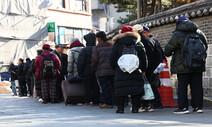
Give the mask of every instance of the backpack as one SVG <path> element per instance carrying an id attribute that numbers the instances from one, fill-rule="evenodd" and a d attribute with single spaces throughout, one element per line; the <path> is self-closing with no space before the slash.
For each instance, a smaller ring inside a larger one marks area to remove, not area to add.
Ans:
<path id="1" fill-rule="evenodd" d="M 206 49 L 203 43 L 200 38 L 200 35 L 197 33 L 191 33 L 186 36 L 182 50 L 182 55 L 184 67 L 185 66 L 189 68 L 196 69 L 200 69 L 205 66 L 205 61 L 207 56 Z"/>
<path id="2" fill-rule="evenodd" d="M 124 47 L 122 51 L 122 55 L 118 60 L 118 65 L 120 69 L 124 72 L 128 72 L 130 74 L 136 70 L 137 68 L 138 70 L 139 64 L 139 59 L 137 55 L 137 51 L 135 49 L 134 45 L 130 46 L 124 46 Z"/>
<path id="3" fill-rule="evenodd" d="M 42 68 L 40 72 L 42 77 L 45 78 L 52 78 L 56 76 L 57 72 L 56 67 L 55 69 L 55 64 L 53 58 L 52 59 L 53 54 L 51 54 L 48 56 L 47 56 L 43 54 L 40 55 L 44 58 L 43 59 Z"/>

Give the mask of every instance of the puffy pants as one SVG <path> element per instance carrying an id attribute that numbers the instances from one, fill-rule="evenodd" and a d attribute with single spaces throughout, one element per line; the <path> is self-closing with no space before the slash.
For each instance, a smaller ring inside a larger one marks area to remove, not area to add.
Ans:
<path id="1" fill-rule="evenodd" d="M 202 78 L 202 72 L 198 72 L 196 73 L 185 73 L 179 74 L 177 75 L 178 79 L 178 104 L 180 109 L 186 108 L 190 107 L 188 105 L 188 97 L 187 93 L 188 89 L 188 85 L 190 84 L 191 94 L 191 104 L 193 108 L 202 108 L 203 106 L 203 95 Z"/>
<path id="2" fill-rule="evenodd" d="M 100 89 L 98 85 L 97 80 L 95 76 L 86 76 L 84 77 L 83 78 L 83 85 L 85 89 L 85 103 L 93 102 L 95 104 L 99 104 L 100 100 Z"/>
<path id="3" fill-rule="evenodd" d="M 100 86 L 101 99 L 104 104 L 112 105 L 113 103 L 114 83 L 114 76 L 106 76 L 102 77 L 98 77 L 98 82 Z"/>
<path id="4" fill-rule="evenodd" d="M 56 79 L 54 78 L 50 79 L 41 79 L 41 84 L 42 98 L 44 99 L 48 99 L 50 97 L 51 100 L 55 100 L 56 98 Z"/>

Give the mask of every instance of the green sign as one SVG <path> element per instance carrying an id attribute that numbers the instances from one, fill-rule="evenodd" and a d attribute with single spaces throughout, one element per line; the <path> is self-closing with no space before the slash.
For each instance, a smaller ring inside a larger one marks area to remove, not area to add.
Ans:
<path id="1" fill-rule="evenodd" d="M 47 22 L 48 32 L 55 32 L 55 22 L 49 22 L 48 24 Z"/>

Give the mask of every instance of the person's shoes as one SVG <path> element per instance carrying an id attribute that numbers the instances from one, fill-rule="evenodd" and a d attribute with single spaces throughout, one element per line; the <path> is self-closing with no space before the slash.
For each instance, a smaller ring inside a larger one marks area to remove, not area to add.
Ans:
<path id="1" fill-rule="evenodd" d="M 99 107 L 102 108 L 113 108 L 113 106 L 107 104 L 103 104 Z"/>
<path id="2" fill-rule="evenodd" d="M 154 110 L 152 106 L 150 106 L 146 108 L 146 111 L 149 112 L 154 112 Z"/>
<path id="3" fill-rule="evenodd" d="M 188 109 L 189 108 L 185 108 L 183 109 L 178 109 L 172 113 L 176 114 L 189 114 L 190 113 Z"/>
<path id="4" fill-rule="evenodd" d="M 147 112 L 146 107 L 141 107 L 140 109 L 139 107 L 139 112 L 146 112 L 146 110 Z"/>
<path id="5" fill-rule="evenodd" d="M 39 102 L 43 102 L 43 99 L 41 98 L 37 101 Z"/>
<path id="6" fill-rule="evenodd" d="M 117 114 L 124 114 L 124 107 L 120 106 L 118 106 L 118 109 L 116 111 Z"/>
<path id="7" fill-rule="evenodd" d="M 56 99 L 53 99 L 52 98 L 51 103 L 59 103 Z"/>
<path id="8" fill-rule="evenodd" d="M 42 101 L 43 104 L 47 104 L 48 100 L 47 102 L 47 99 L 43 99 L 43 103 Z"/>
<path id="9" fill-rule="evenodd" d="M 94 104 L 91 102 L 87 103 L 85 103 L 84 106 L 92 106 Z"/>
<path id="10" fill-rule="evenodd" d="M 137 108 L 132 108 L 132 113 L 138 113 L 139 111 L 139 109 Z"/>
<path id="11" fill-rule="evenodd" d="M 156 109 L 163 109 L 163 105 L 161 104 L 157 105 L 153 105 L 153 108 Z"/>
<path id="12" fill-rule="evenodd" d="M 193 111 L 195 113 L 203 113 L 203 112 L 202 108 L 194 108 Z"/>

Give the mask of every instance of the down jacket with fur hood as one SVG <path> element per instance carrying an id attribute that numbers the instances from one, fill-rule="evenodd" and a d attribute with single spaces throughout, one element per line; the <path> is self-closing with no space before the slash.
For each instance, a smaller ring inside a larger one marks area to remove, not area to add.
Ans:
<path id="1" fill-rule="evenodd" d="M 119 96 L 138 95 L 143 95 L 144 93 L 144 88 L 143 90 L 144 82 L 142 78 L 142 74 L 139 70 L 139 68 L 142 72 L 146 72 L 147 66 L 147 59 L 145 51 L 143 44 L 140 43 L 140 36 L 138 33 L 134 32 L 127 32 L 115 36 L 113 39 L 114 45 L 112 50 L 111 57 L 110 59 L 112 68 L 115 70 L 115 81 L 114 85 L 115 91 L 115 96 Z M 136 52 L 137 50 L 137 55 L 139 59 L 140 63 L 139 62 L 139 67 L 137 70 L 130 74 L 121 70 L 120 69 L 117 63 L 118 59 L 122 56 L 122 51 L 124 47 L 124 45 L 126 46 L 130 46 L 134 45 Z"/>

